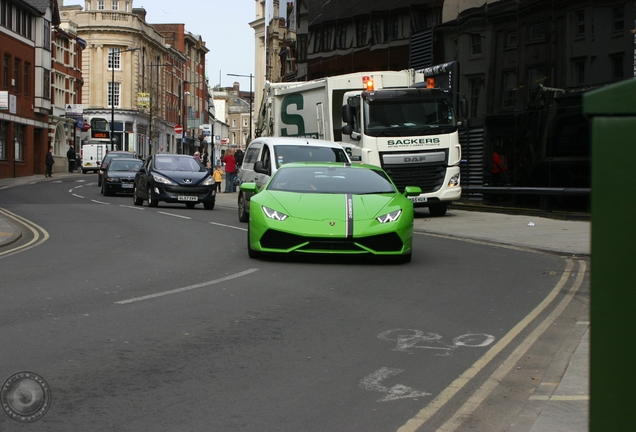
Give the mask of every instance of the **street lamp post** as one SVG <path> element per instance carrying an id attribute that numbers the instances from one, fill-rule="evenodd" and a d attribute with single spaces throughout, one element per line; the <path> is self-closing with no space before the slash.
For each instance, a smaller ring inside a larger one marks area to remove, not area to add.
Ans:
<path id="1" fill-rule="evenodd" d="M 250 102 L 249 123 L 249 139 L 251 142 L 252 136 L 252 124 L 253 102 L 253 93 L 252 86 L 253 74 L 250 73 L 249 75 L 233 74 L 227 74 L 228 76 L 245 77 L 249 77 L 250 79 Z"/>
<path id="2" fill-rule="evenodd" d="M 120 53 L 136 51 L 140 48 L 131 48 L 123 50 L 112 48 L 109 53 L 112 76 L 110 96 L 111 98 L 111 111 L 110 134 L 110 143 L 111 151 L 114 150 L 114 129 L 115 107 L 114 99 L 115 85 L 115 53 L 122 54 Z M 121 97 L 121 89 L 120 91 L 120 99 Z M 120 59 L 120 65 L 121 63 L 121 57 Z"/>

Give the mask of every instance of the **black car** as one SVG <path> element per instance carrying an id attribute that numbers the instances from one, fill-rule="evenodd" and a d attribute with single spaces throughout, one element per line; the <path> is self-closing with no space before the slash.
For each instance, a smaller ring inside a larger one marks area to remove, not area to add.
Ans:
<path id="1" fill-rule="evenodd" d="M 216 191 L 214 179 L 197 159 L 189 155 L 167 154 L 156 154 L 147 158 L 135 176 L 133 192 L 134 205 L 142 205 L 145 199 L 150 207 L 156 207 L 160 201 L 171 203 L 184 203 L 188 208 L 192 208 L 198 203 L 203 203 L 204 208 L 210 210 L 214 208 Z"/>
<path id="2" fill-rule="evenodd" d="M 135 152 L 119 151 L 109 151 L 104 157 L 98 171 L 98 186 L 101 186 L 104 173 L 107 168 L 110 161 L 116 158 L 135 158 Z"/>
<path id="3" fill-rule="evenodd" d="M 103 177 L 101 185 L 101 193 L 106 196 L 118 193 L 125 193 L 132 194 L 133 192 L 135 175 L 138 172 L 142 165 L 142 161 L 138 159 L 126 158 L 117 158 L 112 160 L 103 173 Z"/>

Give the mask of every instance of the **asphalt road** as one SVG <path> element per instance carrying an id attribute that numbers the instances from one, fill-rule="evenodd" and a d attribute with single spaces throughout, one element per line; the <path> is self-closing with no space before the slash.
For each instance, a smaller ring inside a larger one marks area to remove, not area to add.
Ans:
<path id="1" fill-rule="evenodd" d="M 549 310 L 527 319 L 549 295 L 558 302 L 568 262 L 562 257 L 426 235 L 415 235 L 413 261 L 404 265 L 386 265 L 347 260 L 250 260 L 246 250 L 246 225 L 238 222 L 235 209 L 219 205 L 212 211 L 160 204 L 159 208 L 133 207 L 131 197 L 103 197 L 90 175 L 5 190 L 2 207 L 24 218 L 29 232 L 14 247 L 33 242 L 27 250 L 0 258 L 2 313 L 0 317 L 0 377 L 22 370 L 35 371 L 48 381 L 54 399 L 50 411 L 36 424 L 39 431 L 142 431 L 393 431 L 405 426 L 434 400 L 440 407 L 419 430 L 436 430 L 467 400 L 462 391 L 481 387 L 523 340 L 509 335 L 526 320 L 529 324 L 516 333 L 529 333 Z M 31 428 L 0 415 L 0 430 L 23 430 Z"/>

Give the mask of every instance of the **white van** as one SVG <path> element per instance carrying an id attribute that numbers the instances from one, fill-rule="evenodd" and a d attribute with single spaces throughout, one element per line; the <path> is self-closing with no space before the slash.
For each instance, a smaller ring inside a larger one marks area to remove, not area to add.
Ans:
<path id="1" fill-rule="evenodd" d="M 260 137 L 251 141 L 246 150 L 238 175 L 239 184 L 246 182 L 254 182 L 260 187 L 264 186 L 281 165 L 292 162 L 334 162 L 351 163 L 347 154 L 337 142 L 300 137 Z M 247 222 L 249 218 L 249 200 L 252 194 L 247 194 L 239 190 L 238 199 L 238 217 L 241 222 Z M 256 172 L 253 167 L 258 161 L 264 172 Z"/>
<path id="2" fill-rule="evenodd" d="M 82 173 L 86 174 L 89 171 L 98 172 L 100 168 L 103 159 L 110 149 L 110 144 L 102 143 L 89 142 L 81 146 L 81 167 Z M 117 150 L 117 146 L 114 146 L 114 150 Z"/>

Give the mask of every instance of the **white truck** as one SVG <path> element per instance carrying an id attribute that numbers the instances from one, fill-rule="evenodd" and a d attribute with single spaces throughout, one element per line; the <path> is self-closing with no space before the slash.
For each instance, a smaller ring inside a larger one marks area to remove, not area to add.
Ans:
<path id="1" fill-rule="evenodd" d="M 458 75 L 454 62 L 425 70 L 382 71 L 353 73 L 303 82 L 266 83 L 263 102 L 257 125 L 257 134 L 263 136 L 300 136 L 335 141 L 341 144 L 352 160 L 381 166 L 390 176 L 401 192 L 406 186 L 419 186 L 423 192 L 420 196 L 411 197 L 415 207 L 428 207 L 431 215 L 444 216 L 450 201 L 461 197 L 460 172 L 461 147 L 459 141 L 456 105 L 461 105 L 462 115 L 465 115 L 465 100 L 458 101 L 458 96 L 449 89 L 435 88 L 433 76 L 445 75 L 449 77 L 448 87 Z"/>
<path id="2" fill-rule="evenodd" d="M 95 140 L 91 140 L 81 146 L 81 167 L 82 173 L 86 174 L 89 171 L 98 172 L 101 166 L 102 161 L 104 157 L 109 151 L 111 146 L 109 142 Z M 114 150 L 117 150 L 117 146 L 114 146 Z"/>

